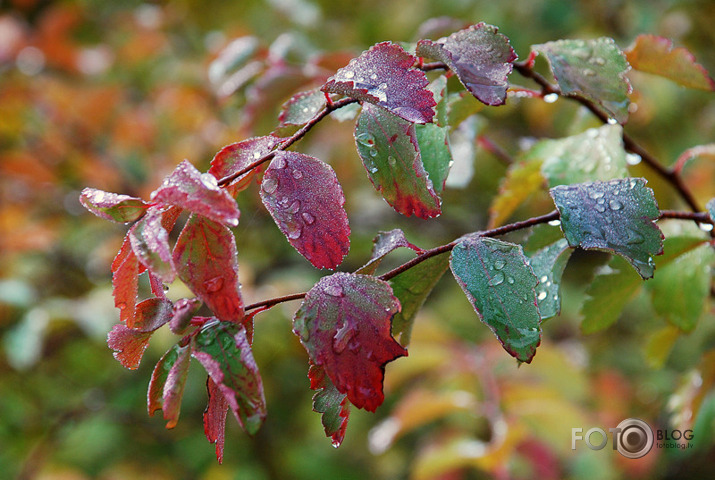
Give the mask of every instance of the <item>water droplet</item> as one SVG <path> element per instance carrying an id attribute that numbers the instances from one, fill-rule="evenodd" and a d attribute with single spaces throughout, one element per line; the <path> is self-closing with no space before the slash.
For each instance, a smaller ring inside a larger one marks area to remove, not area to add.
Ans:
<path id="1" fill-rule="evenodd" d="M 302 227 L 299 225 L 291 225 L 288 229 L 287 236 L 289 239 L 294 240 L 299 239 L 302 233 Z"/>
<path id="2" fill-rule="evenodd" d="M 200 179 L 201 177 L 201 182 L 206 188 L 210 188 L 212 190 L 218 190 L 218 182 L 216 181 L 216 177 L 215 177 L 209 173 L 202 173 Z"/>
<path id="3" fill-rule="evenodd" d="M 540 301 L 543 300 L 547 297 L 547 295 L 546 291 L 542 291 L 538 294 L 537 299 L 540 300 Z"/>
<path id="4" fill-rule="evenodd" d="M 557 101 L 559 97 L 560 96 L 556 93 L 549 93 L 551 94 L 544 95 L 543 100 L 547 103 L 553 103 Z"/>
<path id="5" fill-rule="evenodd" d="M 585 76 L 594 76 L 596 75 L 595 71 L 589 68 L 585 68 L 582 72 Z"/>
<path id="6" fill-rule="evenodd" d="M 596 200 L 601 199 L 604 197 L 605 193 L 602 191 L 590 191 L 589 194 L 590 198 Z"/>
<path id="7" fill-rule="evenodd" d="M 395 157 L 391 156 L 388 156 L 388 161 L 389 165 L 394 167 L 396 165 L 396 161 Z"/>
<path id="8" fill-rule="evenodd" d="M 541 284 L 542 283 L 546 283 L 548 281 L 548 277 L 547 275 L 543 275 L 540 279 Z"/>
<path id="9" fill-rule="evenodd" d="M 272 194 L 277 190 L 278 186 L 278 182 L 276 179 L 272 178 L 264 178 L 262 184 L 262 189 L 268 194 Z"/>
<path id="10" fill-rule="evenodd" d="M 330 283 L 323 288 L 324 293 L 328 294 L 328 295 L 336 297 L 340 297 L 344 296 L 343 288 L 339 285 L 331 283 Z"/>
<path id="11" fill-rule="evenodd" d="M 288 208 L 287 209 L 288 213 L 294 214 L 298 213 L 298 212 L 300 208 L 300 201 L 296 200 L 297 201 L 292 202 Z"/>
<path id="12" fill-rule="evenodd" d="M 305 212 L 304 211 L 301 215 L 303 219 L 307 225 L 312 225 L 315 221 L 315 217 L 309 213 Z"/>
<path id="13" fill-rule="evenodd" d="M 370 75 L 370 79 L 375 80 L 378 78 L 377 74 L 374 73 Z"/>
<path id="14" fill-rule="evenodd" d="M 615 118 L 609 118 L 607 121 L 607 123 L 611 125 L 615 125 L 619 123 L 618 122 Z"/>
<path id="15" fill-rule="evenodd" d="M 615 199 L 611 199 L 609 203 L 610 208 L 615 211 L 620 210 L 623 206 L 623 204 L 619 201 Z"/>
<path id="16" fill-rule="evenodd" d="M 640 163 L 642 159 L 640 155 L 636 154 L 628 153 L 630 154 L 626 154 L 626 160 L 627 164 L 632 165 L 637 165 Z"/>
<path id="17" fill-rule="evenodd" d="M 698 225 L 700 229 L 706 232 L 709 232 L 713 230 L 713 225 L 708 223 L 699 223 Z"/>
<path id="18" fill-rule="evenodd" d="M 559 220 L 552 220 L 548 222 L 548 225 L 553 226 L 559 226 L 561 225 L 561 221 Z"/>
<path id="19" fill-rule="evenodd" d="M 344 76 L 346 79 L 350 79 L 354 78 L 355 74 L 354 72 L 350 70 L 346 70 L 345 72 L 344 70 Z"/>
<path id="20" fill-rule="evenodd" d="M 346 323 L 342 327 L 337 330 L 333 339 L 333 348 L 336 353 L 342 353 L 348 345 L 350 341 L 355 335 L 355 330 L 351 326 Z"/>
<path id="21" fill-rule="evenodd" d="M 507 282 L 510 284 L 514 284 L 515 281 L 513 277 L 508 276 L 507 278 Z"/>
<path id="22" fill-rule="evenodd" d="M 387 84 L 383 82 L 384 83 L 382 83 L 377 87 L 382 90 L 386 90 L 387 88 Z"/>
<path id="23" fill-rule="evenodd" d="M 628 231 L 628 235 L 627 244 L 632 245 L 642 244 L 645 240 L 644 238 L 639 232 L 629 229 Z"/>
<path id="24" fill-rule="evenodd" d="M 369 151 L 369 155 L 372 157 L 376 157 L 378 153 L 375 149 L 372 149 Z"/>
<path id="25" fill-rule="evenodd" d="M 256 161 L 257 160 L 261 157 L 261 155 L 259 151 L 254 151 L 253 153 L 253 157 Z"/>
<path id="26" fill-rule="evenodd" d="M 356 136 L 356 140 L 361 144 L 369 147 L 373 147 L 375 142 L 374 136 L 371 134 L 366 132 L 362 132 L 364 133 L 361 133 Z"/>
<path id="27" fill-rule="evenodd" d="M 501 259 L 496 259 L 498 260 L 495 260 L 493 265 L 496 270 L 500 270 L 503 269 L 506 264 L 506 262 L 505 261 Z"/>
<path id="28" fill-rule="evenodd" d="M 601 213 L 605 212 L 606 208 L 605 205 L 601 204 L 602 203 L 597 203 L 595 207 L 596 210 Z"/>
<path id="29" fill-rule="evenodd" d="M 295 168 L 292 172 L 292 177 L 295 179 L 301 179 L 303 176 L 302 172 L 300 170 L 296 169 Z"/>
<path id="30" fill-rule="evenodd" d="M 205 290 L 209 293 L 214 293 L 218 291 L 223 287 L 224 281 L 223 277 L 219 276 L 207 280 L 203 282 L 203 286 Z"/>
<path id="31" fill-rule="evenodd" d="M 284 157 L 282 155 L 280 156 L 276 156 L 271 163 L 271 166 L 277 169 L 282 169 L 286 167 L 287 163 Z"/>
<path id="32" fill-rule="evenodd" d="M 488 285 L 491 286 L 497 286 L 503 283 L 505 279 L 504 275 L 500 272 L 496 273 L 490 280 L 489 278 Z"/>

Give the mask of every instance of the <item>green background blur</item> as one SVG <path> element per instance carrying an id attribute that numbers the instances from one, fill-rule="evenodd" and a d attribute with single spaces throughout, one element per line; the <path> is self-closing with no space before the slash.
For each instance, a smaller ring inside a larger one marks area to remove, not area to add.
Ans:
<path id="1" fill-rule="evenodd" d="M 647 336 L 661 326 L 639 296 L 616 327 L 588 338 L 578 333 L 578 309 L 591 272 L 606 257 L 576 254 L 565 275 L 564 314 L 547 325 L 545 342 L 532 365 L 518 369 L 476 318 L 453 280 L 443 279 L 418 321 L 409 357 L 387 367 L 386 402 L 374 415 L 353 409 L 345 442 L 336 451 L 322 432 L 319 415 L 312 412 L 305 353 L 289 327 L 296 304 L 285 304 L 257 317 L 254 350 L 265 384 L 269 416 L 260 434 L 250 440 L 229 417 L 224 464 L 220 467 L 202 432 L 201 416 L 206 400 L 204 371 L 193 363 L 177 428 L 167 431 L 161 418 L 146 416 L 146 387 L 154 364 L 176 339 L 166 331 L 155 336 L 138 371 L 123 370 L 105 345 L 106 333 L 119 318 L 112 301 L 109 266 L 126 230 L 84 212 L 76 199 L 84 186 L 146 197 L 184 157 L 203 170 L 219 147 L 249 136 L 268 134 L 276 124 L 277 109 L 299 85 L 275 83 L 263 89 L 252 86 L 227 99 L 216 99 L 206 74 L 210 62 L 232 38 L 255 35 L 263 49 L 301 65 L 318 52 L 347 52 L 347 60 L 378 41 L 413 42 L 426 19 L 448 15 L 465 24 L 483 21 L 498 26 L 522 59 L 531 45 L 561 38 L 613 37 L 624 48 L 640 33 L 661 34 L 690 49 L 710 72 L 715 71 L 715 7 L 712 1 L 425 0 L 369 1 L 301 0 L 181 1 L 167 2 L 2 0 L 0 8 L 0 478 L 47 479 L 193 479 L 534 478 L 711 478 L 715 473 L 712 419 L 715 415 L 713 395 L 705 397 L 695 450 L 651 455 L 648 461 L 625 463 L 610 451 L 570 450 L 570 427 L 612 426 L 625 416 L 642 416 L 657 425 L 668 425 L 682 408 L 705 351 L 715 345 L 713 314 L 704 315 L 696 332 L 677 341 L 672 354 L 661 359 L 646 347 Z M 466 189 L 447 190 L 443 217 L 430 222 L 401 218 L 382 202 L 361 171 L 351 136 L 351 124 L 329 121 L 295 148 L 332 163 L 345 190 L 352 231 L 352 250 L 342 270 L 354 270 L 369 258 L 372 237 L 380 230 L 402 227 L 413 242 L 427 249 L 484 226 L 488 208 L 505 168 L 486 152 L 476 150 L 476 174 Z M 320 276 L 282 238 L 251 187 L 238 198 L 243 217 L 236 231 L 241 279 L 247 303 L 309 288 Z M 641 116 L 627 129 L 667 164 L 685 149 L 715 139 L 715 105 L 708 94 L 686 91 L 665 81 L 640 76 L 635 79 Z M 506 107 L 484 111 L 478 127 L 514 155 L 522 137 L 564 136 L 580 112 L 571 105 L 512 102 Z M 489 441 L 486 407 L 502 406 L 509 424 L 528 431 L 514 448 L 493 457 L 501 467 L 464 458 L 470 439 Z M 393 411 L 416 419 L 442 403 L 445 411 L 421 419 L 385 450 L 368 433 Z M 713 166 L 703 165 L 688 180 L 701 201 L 713 197 Z M 679 208 L 673 193 L 641 166 L 634 175 L 648 175 L 662 208 Z M 455 392 L 467 392 L 480 408 L 444 400 Z M 496 399 L 488 396 L 480 372 L 504 388 Z M 538 203 L 519 212 L 523 217 L 544 212 Z M 171 296 L 186 294 L 180 285 L 172 285 Z M 403 399 L 412 399 L 418 407 L 411 414 Z"/>

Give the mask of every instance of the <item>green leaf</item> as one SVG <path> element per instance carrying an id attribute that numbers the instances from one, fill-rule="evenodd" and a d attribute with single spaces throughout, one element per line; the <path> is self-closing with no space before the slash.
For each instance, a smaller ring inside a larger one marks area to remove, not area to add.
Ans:
<path id="1" fill-rule="evenodd" d="M 219 322 L 206 325 L 195 337 L 192 346 L 192 354 L 204 367 L 221 392 L 242 428 L 251 435 L 255 434 L 263 423 L 266 416 L 266 407 L 261 377 L 254 359 L 244 328 L 231 322 Z"/>
<path id="2" fill-rule="evenodd" d="M 452 251 L 450 263 L 453 274 L 481 319 L 495 334 L 507 352 L 521 361 L 530 363 L 541 340 L 540 319 L 535 290 L 538 282 L 522 250 L 521 246 L 485 237 L 469 236 L 460 241 Z"/>
<path id="3" fill-rule="evenodd" d="M 603 37 L 595 40 L 560 40 L 532 46 L 532 50 L 544 54 L 563 94 L 582 96 L 603 108 L 604 112 L 622 124 L 628 120 L 628 113 L 630 84 L 626 76 L 629 66 L 623 53 L 611 38 Z"/>
<path id="4" fill-rule="evenodd" d="M 607 124 L 599 128 L 592 128 L 581 134 L 555 140 L 544 140 L 539 143 L 535 155 L 543 159 L 541 170 L 550 187 L 593 181 L 603 181 L 624 178 L 628 175 L 627 169 L 626 155 L 622 140 L 622 127 L 618 125 L 611 125 Z"/>
<path id="5" fill-rule="evenodd" d="M 653 306 L 657 314 L 684 332 L 689 332 L 693 330 L 704 311 L 710 293 L 711 265 L 715 257 L 715 253 L 709 246 L 706 240 L 690 237 L 670 237 L 664 241 L 664 255 L 656 261 L 657 275 L 650 281 L 646 283 L 646 289 L 650 292 Z"/>
<path id="6" fill-rule="evenodd" d="M 162 409 L 164 418 L 167 422 L 166 428 L 174 428 L 178 421 L 181 402 L 189 368 L 191 350 L 188 345 L 184 346 L 177 344 L 166 352 L 156 365 L 152 374 L 147 395 L 147 404 L 149 416 L 153 416 L 156 410 Z"/>
<path id="7" fill-rule="evenodd" d="M 373 246 L 371 260 L 366 264 L 354 273 L 372 275 L 376 270 L 385 256 L 394 250 L 401 247 L 409 248 L 418 253 L 423 252 L 420 248 L 407 241 L 403 231 L 400 229 L 394 229 L 390 231 L 381 231 L 373 240 Z"/>
<path id="8" fill-rule="evenodd" d="M 531 256 L 529 263 L 539 281 L 536 291 L 539 310 L 542 320 L 546 319 L 559 315 L 561 306 L 560 287 L 561 277 L 572 252 L 566 240 L 562 238 L 554 243 L 538 251 Z"/>
<path id="9" fill-rule="evenodd" d="M 326 374 L 324 369 L 315 365 L 311 365 L 309 369 L 309 376 L 311 383 L 311 389 L 316 391 L 313 397 L 313 410 L 322 414 L 322 422 L 326 435 L 332 438 L 332 444 L 335 448 L 339 447 L 344 438 L 350 413 L 350 405 L 346 395 L 339 392 Z"/>
<path id="10" fill-rule="evenodd" d="M 435 193 L 439 196 L 442 192 L 452 163 L 452 158 L 449 146 L 448 137 L 449 128 L 440 126 L 434 124 L 415 125 L 415 131 L 420 153 L 424 168 L 428 174 Z"/>
<path id="11" fill-rule="evenodd" d="M 373 184 L 387 202 L 397 211 L 406 216 L 415 215 L 425 219 L 437 216 L 441 213 L 440 199 L 424 167 L 414 125 L 378 107 L 365 103 L 357 122 L 355 136 L 358 152 Z"/>
<path id="12" fill-rule="evenodd" d="M 625 306 L 638 292 L 642 283 L 641 278 L 628 267 L 628 263 L 620 257 L 613 257 L 609 263 L 599 269 L 593 281 L 586 292 L 588 296 L 581 308 L 583 319 L 580 330 L 585 334 L 595 333 L 608 327 L 616 322 Z"/>
<path id="13" fill-rule="evenodd" d="M 715 90 L 715 82 L 709 75 L 706 69 L 695 61 L 695 57 L 690 51 L 683 47 L 673 48 L 673 42 L 666 38 L 654 35 L 639 35 L 631 46 L 625 52 L 627 60 L 634 69 L 664 77 L 686 87 L 710 91 Z"/>
<path id="14" fill-rule="evenodd" d="M 550 191 L 561 217 L 561 226 L 570 246 L 616 253 L 626 258 L 643 278 L 652 278 L 655 264 L 652 256 L 661 254 L 663 235 L 654 222 L 660 215 L 652 190 L 645 186 L 647 180 L 640 178 L 606 181 L 553 187 Z"/>
<path id="15" fill-rule="evenodd" d="M 287 102 L 282 105 L 279 118 L 280 126 L 291 125 L 303 125 L 309 121 L 325 106 L 326 102 L 325 94 L 318 89 L 308 91 L 299 93 L 290 98 Z"/>
<path id="16" fill-rule="evenodd" d="M 392 287 L 394 295 L 398 298 L 402 307 L 401 311 L 394 316 L 392 322 L 392 333 L 399 341 L 401 345 L 405 346 L 409 345 L 414 320 L 416 315 L 435 286 L 449 267 L 449 255 L 441 254 L 430 258 L 392 278 L 389 282 Z"/>

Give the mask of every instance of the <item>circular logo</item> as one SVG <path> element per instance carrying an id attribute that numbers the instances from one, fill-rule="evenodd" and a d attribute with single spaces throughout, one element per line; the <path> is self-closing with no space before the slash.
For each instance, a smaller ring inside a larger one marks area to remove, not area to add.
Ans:
<path id="1" fill-rule="evenodd" d="M 616 445 L 618 452 L 626 458 L 635 459 L 645 456 L 651 449 L 654 443 L 654 436 L 652 430 L 648 424 L 640 419 L 631 418 L 621 421 L 617 428 L 620 429 Z"/>

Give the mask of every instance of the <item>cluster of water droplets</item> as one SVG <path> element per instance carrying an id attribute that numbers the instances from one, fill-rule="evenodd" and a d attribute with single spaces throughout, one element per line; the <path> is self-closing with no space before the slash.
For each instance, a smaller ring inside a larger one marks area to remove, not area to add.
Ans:
<path id="1" fill-rule="evenodd" d="M 365 148 L 361 149 L 367 153 L 362 155 L 362 159 L 365 166 L 370 173 L 376 173 L 379 169 L 375 163 L 375 159 L 379 153 L 376 145 L 374 136 L 368 132 L 362 132 L 356 135 L 356 141 Z"/>

